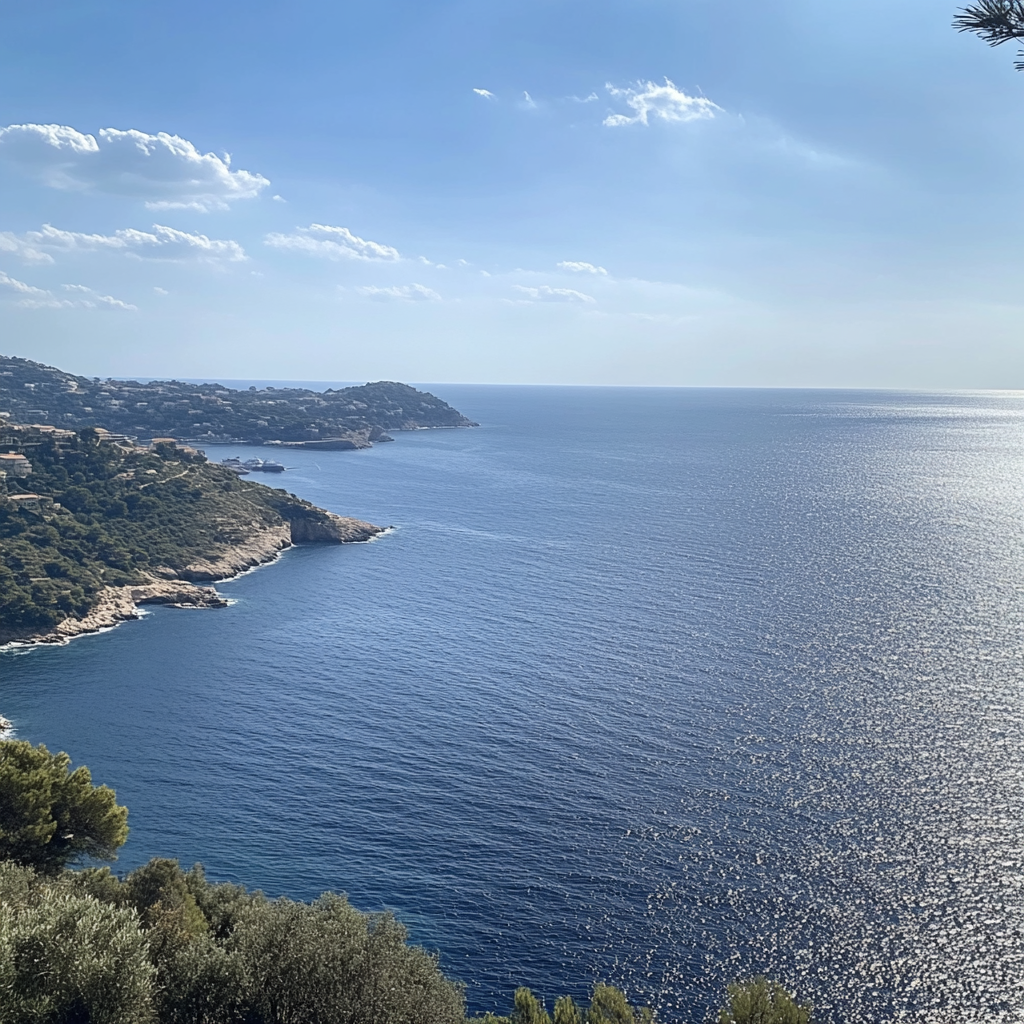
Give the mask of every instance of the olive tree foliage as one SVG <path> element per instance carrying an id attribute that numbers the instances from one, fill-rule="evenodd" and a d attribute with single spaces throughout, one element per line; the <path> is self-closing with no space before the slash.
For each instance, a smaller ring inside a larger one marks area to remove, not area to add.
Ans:
<path id="1" fill-rule="evenodd" d="M 752 979 L 731 984 L 727 988 L 728 996 L 727 1005 L 719 1011 L 719 1024 L 810 1024 L 812 1007 L 808 1004 L 797 1004 L 789 993 L 778 983 L 760 976 Z"/>
<path id="2" fill-rule="evenodd" d="M 76 1024 L 150 1024 L 154 1020 L 152 995 L 155 970 L 149 959 L 147 943 L 134 910 L 105 904 L 65 883 L 48 878 L 43 881 L 30 870 L 9 862 L 0 864 L 0 1024 Z"/>
<path id="3" fill-rule="evenodd" d="M 11 860 L 47 873 L 53 873 L 82 858 L 113 860 L 128 836 L 127 809 L 117 805 L 114 791 L 105 786 L 93 786 L 89 769 L 82 767 L 69 771 L 70 759 L 66 753 L 51 754 L 42 744 L 35 748 L 25 740 L 0 740 L 0 860 Z"/>
<path id="4" fill-rule="evenodd" d="M 976 34 L 991 46 L 997 46 L 1012 40 L 1024 40 L 1024 0 L 976 0 L 978 1 L 958 11 L 952 24 L 961 32 L 970 32 Z M 1015 66 L 1017 70 L 1024 70 L 1024 51 L 1020 51 Z"/>
<path id="5" fill-rule="evenodd" d="M 336 1024 L 463 1024 L 464 1012 L 463 988 L 442 976 L 435 957 L 408 943 L 406 930 L 389 914 L 366 915 L 353 908 L 342 895 L 327 894 L 310 904 L 284 899 L 272 900 L 234 885 L 210 885 L 199 867 L 184 873 L 175 861 L 157 859 L 129 874 L 122 883 L 105 869 L 76 873 L 75 886 L 94 897 L 131 910 L 147 940 L 155 976 L 154 1005 L 160 1024 L 306 1024 L 324 1020 Z"/>

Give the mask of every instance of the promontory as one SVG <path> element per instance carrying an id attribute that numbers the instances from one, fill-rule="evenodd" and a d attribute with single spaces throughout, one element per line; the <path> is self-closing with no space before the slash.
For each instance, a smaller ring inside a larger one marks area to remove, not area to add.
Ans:
<path id="1" fill-rule="evenodd" d="M 292 543 L 341 543 L 367 541 L 383 532 L 382 527 L 322 510 L 288 492 L 242 479 L 228 467 L 211 462 L 181 426 L 178 405 L 188 406 L 189 429 L 205 428 L 205 444 L 227 439 L 301 444 L 328 441 L 331 448 L 364 447 L 390 430 L 473 425 L 440 399 L 402 384 L 383 383 L 321 393 L 298 389 L 234 391 L 218 385 L 93 381 L 21 359 L 0 357 L 0 645 L 14 641 L 57 642 L 137 616 L 137 605 L 149 602 L 195 607 L 217 607 L 226 604 L 208 584 L 270 560 Z"/>

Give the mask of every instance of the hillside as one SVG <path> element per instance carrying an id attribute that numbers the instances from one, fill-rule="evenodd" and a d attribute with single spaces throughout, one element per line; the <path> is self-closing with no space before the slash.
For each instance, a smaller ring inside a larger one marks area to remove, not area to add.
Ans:
<path id="1" fill-rule="evenodd" d="M 16 423 L 45 423 L 76 430 L 92 426 L 142 438 L 162 436 L 205 443 L 234 440 L 253 444 L 343 441 L 337 447 L 365 447 L 388 431 L 476 425 L 451 406 L 430 394 L 396 382 L 381 382 L 321 392 L 297 388 L 231 389 L 218 384 L 192 384 L 175 381 L 140 382 L 80 377 L 25 359 L 0 355 L 0 411 Z"/>
<path id="2" fill-rule="evenodd" d="M 194 582 L 220 579 L 270 559 L 293 542 L 339 542 L 365 540 L 382 531 L 376 526 L 331 514 L 282 491 L 241 479 L 191 447 L 165 443 L 147 447 L 115 442 L 92 428 L 76 433 L 51 427 L 23 427 L 0 425 L 0 452 L 0 474 L 0 642 L 26 638 L 59 639 L 134 616 L 134 605 L 146 601 L 202 606 L 222 604 L 212 591 L 194 586 Z"/>

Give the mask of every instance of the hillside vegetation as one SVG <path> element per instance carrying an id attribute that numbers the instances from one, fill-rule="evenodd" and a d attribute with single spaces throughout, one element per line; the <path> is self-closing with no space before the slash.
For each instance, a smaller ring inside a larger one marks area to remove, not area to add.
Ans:
<path id="1" fill-rule="evenodd" d="M 439 398 L 401 383 L 381 382 L 321 392 L 297 388 L 231 389 L 215 383 L 193 384 L 174 381 L 137 382 L 81 377 L 25 359 L 0 355 L 0 413 L 9 413 L 12 422 L 51 424 L 76 430 L 95 425 L 113 432 L 147 438 L 162 436 L 206 442 L 233 440 L 249 443 L 320 441 L 346 437 L 364 445 L 381 437 L 384 431 L 475 425 L 467 418 Z"/>
<path id="2" fill-rule="evenodd" d="M 282 536 L 276 547 L 286 546 L 297 533 L 301 539 L 341 539 L 327 536 L 337 518 L 285 492 L 244 480 L 194 450 L 163 444 L 150 449 L 101 442 L 95 430 L 75 434 L 30 436 L 33 443 L 20 446 L 30 459 L 32 471 L 28 477 L 7 477 L 6 487 L 0 486 L 0 642 L 29 633 L 44 632 L 66 618 L 87 616 L 104 588 L 145 583 L 154 579 L 208 579 L 229 574 L 209 567 L 226 553 L 263 535 Z M 38 507 L 19 507 L 19 496 L 29 492 L 43 497 Z M 8 428 L 7 439 L 19 437 Z"/>

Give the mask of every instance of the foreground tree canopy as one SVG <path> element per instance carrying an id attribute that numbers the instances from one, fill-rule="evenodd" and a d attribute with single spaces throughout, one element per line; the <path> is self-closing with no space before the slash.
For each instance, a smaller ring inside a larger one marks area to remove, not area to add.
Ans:
<path id="1" fill-rule="evenodd" d="M 991 46 L 996 46 L 1011 40 L 1024 40 L 1024 0 L 981 0 L 960 10 L 955 17 L 953 24 L 959 31 L 975 33 Z M 1024 61 L 1019 53 L 1015 66 L 1019 70 L 1024 70 Z"/>
<path id="2" fill-rule="evenodd" d="M 114 791 L 105 786 L 93 786 L 89 769 L 83 766 L 69 772 L 70 759 L 66 753 L 51 754 L 43 745 L 36 747 L 25 741 L 10 740 L 0 742 L 0 858 L 48 872 L 59 871 L 70 863 L 86 857 L 105 860 L 115 859 L 117 850 L 128 839 L 127 809 L 116 804 Z"/>
<path id="3" fill-rule="evenodd" d="M 44 876 L 9 862 L 0 865 L 0 1024 L 316 1024 L 460 1024 L 465 1019 L 462 988 L 442 976 L 435 957 L 406 943 L 406 930 L 389 915 L 365 915 L 352 908 L 342 896 L 327 894 L 311 904 L 269 899 L 232 885 L 210 885 L 199 868 L 184 873 L 174 861 L 156 860 L 119 880 L 103 868 Z"/>

